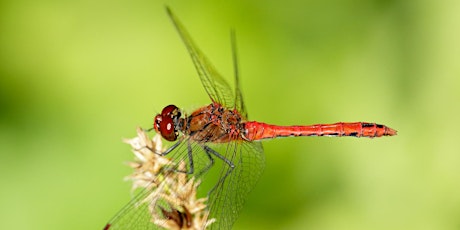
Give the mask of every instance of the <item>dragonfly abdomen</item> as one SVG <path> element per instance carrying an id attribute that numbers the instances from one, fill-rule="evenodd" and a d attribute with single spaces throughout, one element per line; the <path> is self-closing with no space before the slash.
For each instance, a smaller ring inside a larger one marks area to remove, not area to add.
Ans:
<path id="1" fill-rule="evenodd" d="M 256 140 L 267 139 L 279 137 L 302 136 L 338 136 L 371 137 L 369 138 L 396 135 L 397 131 L 390 128 L 384 125 L 374 123 L 362 122 L 356 122 L 348 123 L 342 122 L 331 124 L 320 124 L 304 126 L 280 126 L 251 121 L 252 122 L 245 122 L 244 138 L 251 141 Z"/>

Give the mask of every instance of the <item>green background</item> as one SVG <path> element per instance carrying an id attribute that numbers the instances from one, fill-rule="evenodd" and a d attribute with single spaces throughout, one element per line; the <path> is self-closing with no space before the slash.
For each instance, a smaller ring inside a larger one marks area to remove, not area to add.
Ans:
<path id="1" fill-rule="evenodd" d="M 236 28 L 242 87 L 251 119 L 283 125 L 363 121 L 382 123 L 399 130 L 398 136 L 375 139 L 339 138 L 286 138 L 264 142 L 267 165 L 263 177 L 252 193 L 234 228 L 243 229 L 460 229 L 460 106 L 460 1 L 434 1 L 335 0 L 317 1 L 186 1 L 106 0 L 86 1 L 38 0 L 0 1 L 0 229 L 100 229 L 129 199 L 130 184 L 122 179 L 132 171 L 122 163 L 133 159 L 129 146 L 121 142 L 122 138 L 135 136 L 135 126 L 150 127 L 155 114 L 170 103 L 190 111 L 209 102 L 186 51 L 164 10 L 167 3 L 183 22 L 196 42 L 226 79 L 233 80 L 229 34 L 230 28 Z"/>

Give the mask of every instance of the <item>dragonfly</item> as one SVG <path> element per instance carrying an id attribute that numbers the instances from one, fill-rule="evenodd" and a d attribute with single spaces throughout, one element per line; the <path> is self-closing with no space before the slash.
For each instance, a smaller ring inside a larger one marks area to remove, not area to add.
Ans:
<path id="1" fill-rule="evenodd" d="M 347 136 L 371 138 L 396 135 L 397 131 L 384 125 L 370 122 L 342 122 L 326 124 L 283 126 L 248 120 L 247 112 L 240 87 L 236 50 L 236 45 L 234 31 L 231 34 L 235 89 L 234 93 L 228 84 L 194 42 L 185 28 L 169 7 L 165 9 L 186 47 L 203 86 L 212 103 L 187 114 L 175 105 L 167 105 L 154 119 L 153 129 L 167 141 L 171 142 L 171 146 L 159 154 L 174 159 L 178 162 L 186 161 L 189 169 L 178 172 L 201 178 L 213 167 L 219 167 L 217 179 L 207 194 L 210 217 L 216 220 L 209 228 L 214 229 L 231 229 L 244 205 L 246 198 L 261 176 L 265 164 L 265 160 L 261 140 L 283 137 L 318 136 L 343 137 Z M 144 208 L 137 207 L 138 202 L 145 199 L 153 192 L 147 189 L 138 195 L 127 205 L 105 226 L 104 230 L 123 229 L 160 229 L 152 221 L 149 212 Z M 162 209 L 166 217 L 176 217 L 186 227 L 189 213 L 181 213 L 174 215 Z M 220 165 L 215 164 L 220 160 Z"/>

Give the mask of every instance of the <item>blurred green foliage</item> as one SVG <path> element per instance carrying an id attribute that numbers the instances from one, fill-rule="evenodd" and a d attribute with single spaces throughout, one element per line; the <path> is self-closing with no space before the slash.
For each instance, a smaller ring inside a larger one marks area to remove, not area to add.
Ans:
<path id="1" fill-rule="evenodd" d="M 230 28 L 236 28 L 243 91 L 251 119 L 280 124 L 306 124 L 342 121 L 366 121 L 386 124 L 400 131 L 397 137 L 374 139 L 336 138 L 303 138 L 274 140 L 264 143 L 267 165 L 262 179 L 251 195 L 235 228 L 243 229 L 460 229 L 460 144 L 459 140 L 460 94 L 460 3 L 456 1 L 359 1 L 354 0 L 302 1 L 104 1 L 18 0 L 0 2 L 0 172 L 2 184 L 0 191 L 0 229 L 101 229 L 110 217 L 129 200 L 130 184 L 121 180 L 131 172 L 123 162 L 133 159 L 129 147 L 121 142 L 122 137 L 135 137 L 135 126 L 150 127 L 155 113 L 171 102 L 189 111 L 209 102 L 183 45 L 164 11 L 164 4 L 169 4 L 188 29 L 196 42 L 220 71 L 229 81 L 233 79 L 229 35 Z"/>

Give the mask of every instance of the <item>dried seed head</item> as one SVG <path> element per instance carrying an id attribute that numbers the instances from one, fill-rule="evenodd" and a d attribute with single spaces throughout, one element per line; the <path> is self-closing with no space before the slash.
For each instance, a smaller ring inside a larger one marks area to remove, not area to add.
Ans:
<path id="1" fill-rule="evenodd" d="M 208 220 L 209 212 L 206 205 L 207 198 L 197 198 L 197 189 L 201 181 L 195 181 L 194 177 L 182 172 L 186 170 L 186 162 L 179 162 L 176 168 L 173 161 L 159 154 L 166 150 L 162 145 L 161 136 L 157 134 L 151 140 L 148 136 L 141 128 L 137 129 L 138 136 L 124 141 L 132 146 L 132 150 L 135 156 L 135 161 L 127 164 L 134 169 L 133 174 L 127 177 L 133 184 L 132 190 L 139 188 L 151 190 L 150 194 L 143 199 L 139 201 L 138 205 L 147 204 L 152 217 L 151 221 L 158 226 L 168 229 L 204 229 L 215 221 L 214 219 Z M 173 168 L 177 170 L 170 170 Z"/>

